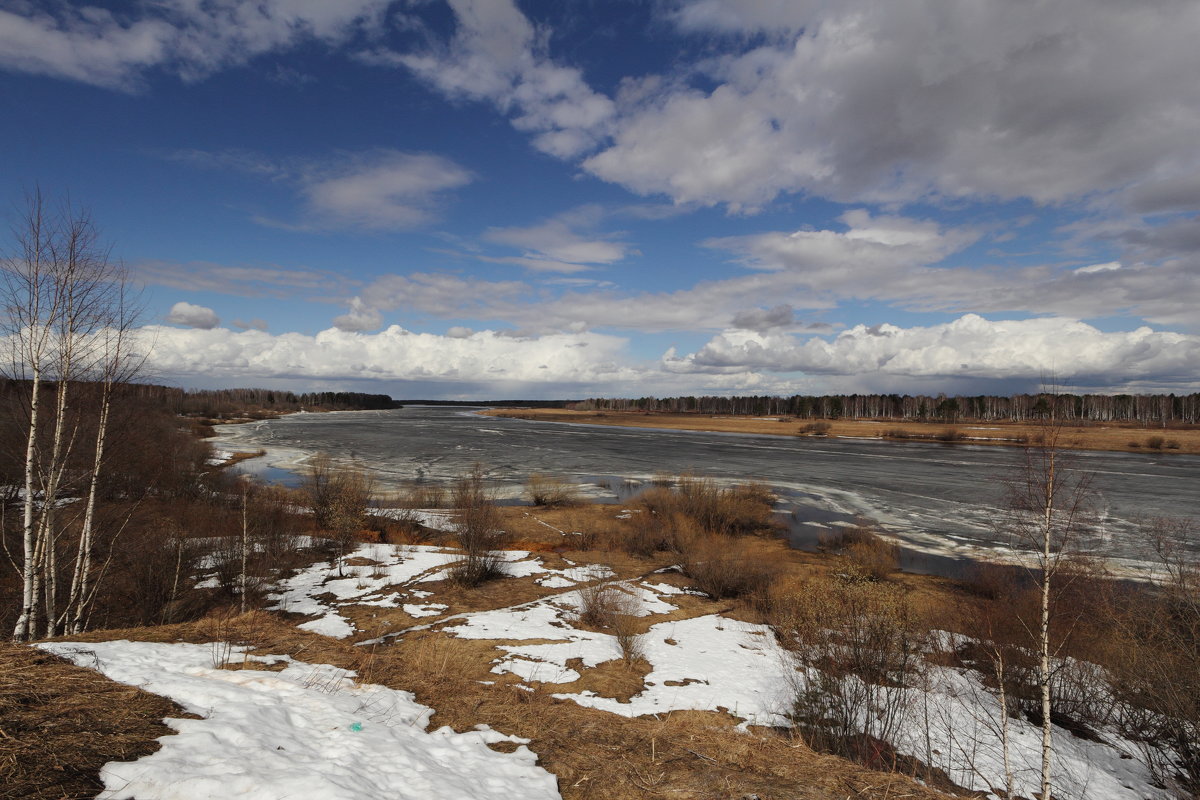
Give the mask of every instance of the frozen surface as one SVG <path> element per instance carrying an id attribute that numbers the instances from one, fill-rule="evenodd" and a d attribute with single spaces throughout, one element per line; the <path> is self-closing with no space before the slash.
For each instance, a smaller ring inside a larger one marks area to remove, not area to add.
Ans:
<path id="1" fill-rule="evenodd" d="M 283 671 L 214 669 L 214 654 L 226 651 L 242 662 L 240 651 L 222 646 L 117 641 L 102 643 L 47 643 L 38 646 L 117 680 L 169 698 L 204 719 L 171 719 L 166 722 L 179 733 L 163 737 L 158 752 L 133 762 L 111 762 L 102 769 L 105 800 L 224 800 L 235 797 L 251 800 L 363 800 L 367 798 L 408 798 L 423 800 L 459 800 L 469 798 L 549 800 L 560 797 L 554 776 L 536 765 L 536 756 L 521 743 L 511 755 L 488 749 L 487 742 L 518 741 L 486 728 L 459 734 L 446 727 L 429 733 L 425 729 L 434 710 L 416 702 L 410 693 L 373 685 L 354 685 L 351 673 L 326 665 L 303 663 L 284 658 L 254 659 L 284 661 Z"/>

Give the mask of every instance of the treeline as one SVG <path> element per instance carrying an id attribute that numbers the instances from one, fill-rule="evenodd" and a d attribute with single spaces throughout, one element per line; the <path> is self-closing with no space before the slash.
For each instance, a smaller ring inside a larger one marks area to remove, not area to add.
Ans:
<path id="1" fill-rule="evenodd" d="M 397 402 L 402 406 L 418 405 L 427 406 L 457 406 L 480 407 L 517 408 L 567 408 L 581 401 L 565 400 L 487 400 L 475 401 L 453 400 L 413 400 L 405 399 Z"/>
<path id="2" fill-rule="evenodd" d="M 605 410 L 769 416 L 828 419 L 886 419 L 954 422 L 960 419 L 987 421 L 1021 421 L 1051 418 L 1076 421 L 1111 422 L 1131 422 L 1150 425 L 1194 424 L 1200 421 L 1200 394 L 1096 394 L 1038 393 L 1034 394 L 955 396 L 940 395 L 860 394 L 812 396 L 701 396 L 622 398 L 595 398 L 568 405 L 579 410 Z"/>
<path id="3" fill-rule="evenodd" d="M 354 392 L 309 392 L 297 393 L 293 391 L 251 388 L 204 390 L 194 389 L 188 390 L 158 385 L 145 384 L 128 387 L 137 392 L 140 399 L 161 405 L 180 415 L 223 418 L 263 412 L 270 413 L 284 413 L 304 410 L 323 411 L 346 410 L 376 410 L 397 408 L 402 405 L 386 394 L 373 394 Z"/>

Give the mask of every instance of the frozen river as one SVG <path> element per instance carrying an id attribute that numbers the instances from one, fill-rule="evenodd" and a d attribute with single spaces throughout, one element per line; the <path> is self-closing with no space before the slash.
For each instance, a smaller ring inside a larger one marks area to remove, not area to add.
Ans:
<path id="1" fill-rule="evenodd" d="M 1018 448 L 743 435 L 558 424 L 478 416 L 463 408 L 409 407 L 397 410 L 288 415 L 273 421 L 220 427 L 219 447 L 241 450 L 266 449 L 267 457 L 247 464 L 266 478 L 287 481 L 309 455 L 322 450 L 340 462 L 355 460 L 372 471 L 385 489 L 415 480 L 449 483 L 478 461 L 504 495 L 516 497 L 530 472 L 550 473 L 581 483 L 593 498 L 615 500 L 627 479 L 644 482 L 656 474 L 693 472 L 720 480 L 766 482 L 779 492 L 798 544 L 833 525 L 867 517 L 915 551 L 952 557 L 976 557 L 1000 544 L 994 527 L 1004 502 L 1004 479 L 1012 475 L 1023 454 Z M 1093 506 L 1101 522 L 1085 546 L 1118 561 L 1135 560 L 1146 553 L 1137 520 L 1159 516 L 1200 517 L 1200 456 L 1082 452 L 1072 455 L 1072 469 L 1092 474 Z M 927 558 L 910 566 L 945 571 Z M 1188 544 L 1200 555 L 1200 546 L 1194 540 Z"/>

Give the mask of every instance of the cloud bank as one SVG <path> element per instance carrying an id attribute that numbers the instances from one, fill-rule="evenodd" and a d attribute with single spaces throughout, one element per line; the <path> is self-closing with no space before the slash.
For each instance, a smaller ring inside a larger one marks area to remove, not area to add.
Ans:
<path id="1" fill-rule="evenodd" d="M 664 360 L 664 368 L 678 372 L 726 372 L 756 370 L 859 377 L 876 380 L 878 386 L 887 388 L 898 378 L 1021 380 L 1035 383 L 1050 380 L 1069 385 L 1105 388 L 1132 386 L 1200 387 L 1200 336 L 1158 331 L 1146 327 L 1124 332 L 1105 332 L 1078 320 L 1054 318 L 991 321 L 972 313 L 948 323 L 921 327 L 902 328 L 888 324 L 852 327 L 830 340 L 746 331 L 722 332 L 696 352 L 681 357 L 671 353 Z"/>

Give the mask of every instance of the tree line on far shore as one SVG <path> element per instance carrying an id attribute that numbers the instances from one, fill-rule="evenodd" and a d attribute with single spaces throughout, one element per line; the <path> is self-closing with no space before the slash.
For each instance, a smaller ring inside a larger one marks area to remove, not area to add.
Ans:
<path id="1" fill-rule="evenodd" d="M 953 423 L 958 420 L 1007 421 L 1020 422 L 1051 418 L 1067 422 L 1130 422 L 1149 425 L 1196 424 L 1200 419 L 1200 394 L 1081 394 L 1044 392 L 1028 394 L 967 396 L 879 394 L 763 396 L 698 396 L 622 398 L 594 398 L 571 404 L 573 409 L 597 411 L 631 411 L 769 416 L 789 416 L 798 418 L 927 420 Z"/>

